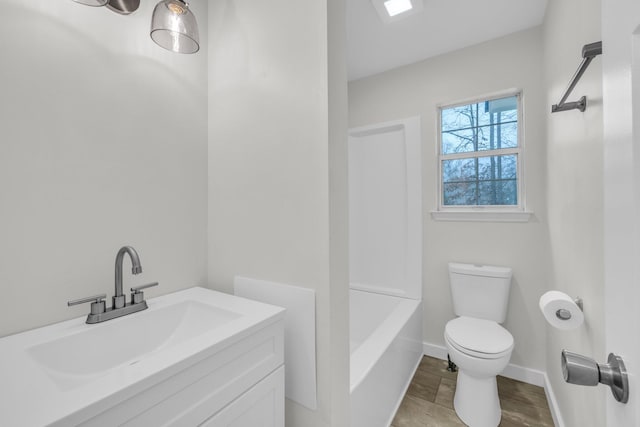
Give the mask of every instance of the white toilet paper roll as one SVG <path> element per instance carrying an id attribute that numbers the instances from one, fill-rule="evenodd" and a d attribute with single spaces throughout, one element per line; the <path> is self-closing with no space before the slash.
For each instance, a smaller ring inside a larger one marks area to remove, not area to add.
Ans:
<path id="1" fill-rule="evenodd" d="M 539 301 L 540 309 L 550 325 L 561 330 L 569 330 L 578 328 L 584 322 L 584 315 L 582 311 L 570 296 L 560 291 L 549 291 L 542 295 Z"/>

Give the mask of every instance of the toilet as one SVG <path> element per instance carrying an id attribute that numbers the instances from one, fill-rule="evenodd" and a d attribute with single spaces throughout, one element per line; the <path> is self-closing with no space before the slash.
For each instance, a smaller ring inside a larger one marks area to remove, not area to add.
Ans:
<path id="1" fill-rule="evenodd" d="M 500 325 L 506 317 L 512 273 L 511 268 L 454 263 L 449 263 L 449 277 L 454 310 L 457 317 L 446 324 L 444 336 L 450 359 L 458 366 L 457 384 L 454 399 L 454 407 L 457 414 L 462 421 L 471 427 L 497 427 L 501 418 L 501 410 L 497 389 L 496 376 L 504 370 L 510 359 L 514 344 L 513 336 Z"/>

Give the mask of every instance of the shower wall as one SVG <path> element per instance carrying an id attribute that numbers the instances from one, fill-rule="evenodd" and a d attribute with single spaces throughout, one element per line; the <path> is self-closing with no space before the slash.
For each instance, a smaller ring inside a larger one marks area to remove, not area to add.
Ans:
<path id="1" fill-rule="evenodd" d="M 419 127 L 419 118 L 414 118 L 379 124 L 351 130 L 349 140 L 349 244 L 350 284 L 351 288 L 417 299 L 421 298 L 421 213 Z"/>

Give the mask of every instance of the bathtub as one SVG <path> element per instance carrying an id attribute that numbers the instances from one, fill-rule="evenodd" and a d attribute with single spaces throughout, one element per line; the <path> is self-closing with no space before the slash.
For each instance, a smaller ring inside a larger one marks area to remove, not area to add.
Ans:
<path id="1" fill-rule="evenodd" d="M 350 289 L 350 371 L 351 427 L 388 427 L 397 409 L 422 357 L 422 330 L 421 301 Z"/>

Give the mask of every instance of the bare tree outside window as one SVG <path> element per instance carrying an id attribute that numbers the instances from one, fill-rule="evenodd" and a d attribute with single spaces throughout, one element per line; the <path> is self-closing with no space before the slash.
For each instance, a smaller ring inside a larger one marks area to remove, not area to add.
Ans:
<path id="1" fill-rule="evenodd" d="M 518 95 L 508 97 L 443 108 L 440 115 L 441 123 L 441 170 L 442 206 L 518 205 L 518 156 L 519 152 L 518 133 Z"/>

